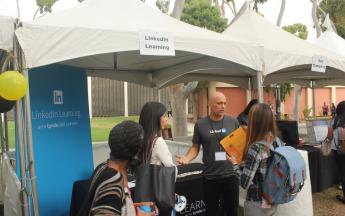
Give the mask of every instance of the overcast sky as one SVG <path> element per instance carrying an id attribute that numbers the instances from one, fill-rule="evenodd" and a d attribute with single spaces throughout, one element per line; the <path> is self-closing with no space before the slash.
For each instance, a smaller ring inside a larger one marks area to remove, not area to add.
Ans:
<path id="1" fill-rule="evenodd" d="M 312 5 L 310 0 L 286 0 L 286 6 L 284 16 L 282 21 L 282 25 L 289 25 L 295 23 L 301 23 L 305 24 L 308 28 L 309 36 L 308 40 L 313 40 L 315 37 L 315 30 L 313 29 L 313 25 L 311 15 L 311 11 Z M 265 18 L 271 22 L 275 24 L 280 8 L 281 0 L 268 0 L 264 5 L 260 6 L 259 10 L 263 13 Z M 24 21 L 28 21 L 32 19 L 37 9 L 37 7 L 34 0 L 18 0 L 20 5 L 20 19 Z M 17 17 L 16 0 L 0 0 L 0 15 L 4 15 L 13 16 Z M 73 7 L 80 3 L 76 0 L 58 0 L 53 8 L 53 12 L 61 11 L 62 10 Z M 146 0 L 147 4 L 151 6 L 155 7 L 155 0 Z M 237 8 L 239 9 L 244 1 L 245 0 L 236 0 Z M 229 19 L 233 18 L 229 15 L 227 15 Z M 172 0 L 171 5 L 173 4 L 173 0 Z"/>

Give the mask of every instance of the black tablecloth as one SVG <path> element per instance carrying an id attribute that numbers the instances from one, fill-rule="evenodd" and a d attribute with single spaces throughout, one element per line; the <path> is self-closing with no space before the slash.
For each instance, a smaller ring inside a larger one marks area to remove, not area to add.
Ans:
<path id="1" fill-rule="evenodd" d="M 302 146 L 297 149 L 306 150 L 308 153 L 309 166 L 310 174 L 312 191 L 313 193 L 318 192 L 320 192 L 326 189 L 339 182 L 338 177 L 337 168 L 334 156 L 324 156 L 320 153 L 320 149 L 312 146 Z"/>
<path id="2" fill-rule="evenodd" d="M 181 212 L 176 213 L 177 216 L 206 216 L 206 208 L 204 200 L 204 191 L 203 178 L 201 174 L 204 165 L 197 163 L 194 164 L 191 164 L 183 166 L 178 166 L 178 177 L 176 183 L 176 192 L 177 194 L 185 196 L 187 200 L 187 205 L 185 209 Z"/>

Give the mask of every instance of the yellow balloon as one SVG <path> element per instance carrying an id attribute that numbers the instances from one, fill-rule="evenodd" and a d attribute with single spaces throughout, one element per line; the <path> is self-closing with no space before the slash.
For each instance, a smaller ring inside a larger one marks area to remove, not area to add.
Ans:
<path id="1" fill-rule="evenodd" d="M 0 96 L 6 99 L 6 100 L 15 101 L 23 97 L 26 93 L 28 87 L 28 83 L 24 76 L 20 73 L 17 71 L 7 71 L 5 72 L 0 74 Z"/>

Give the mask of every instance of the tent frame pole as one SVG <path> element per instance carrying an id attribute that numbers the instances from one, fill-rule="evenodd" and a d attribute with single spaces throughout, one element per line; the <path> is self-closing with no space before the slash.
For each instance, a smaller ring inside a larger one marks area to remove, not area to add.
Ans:
<path id="1" fill-rule="evenodd" d="M 263 95 L 262 80 L 263 73 L 262 71 L 258 71 L 257 74 L 257 87 L 258 97 L 259 103 L 263 103 Z"/>
<path id="2" fill-rule="evenodd" d="M 29 172 L 31 186 L 31 190 L 33 206 L 34 214 L 35 216 L 39 216 L 38 202 L 37 189 L 36 179 L 35 168 L 34 152 L 33 148 L 32 135 L 32 124 L 31 119 L 30 92 L 30 88 L 28 88 L 27 92 L 24 98 L 25 104 L 25 114 L 26 130 L 27 148 Z M 23 73 L 27 80 L 29 81 L 28 69 L 24 68 L 23 69 Z"/>
<path id="3" fill-rule="evenodd" d="M 26 169 L 25 155 L 24 157 L 25 152 L 24 141 L 24 131 L 23 126 L 24 128 L 23 119 L 23 107 L 22 100 L 20 99 L 16 101 L 15 110 L 16 117 L 15 120 L 17 132 L 18 142 L 18 151 L 19 163 L 20 177 L 21 187 L 19 196 L 22 214 L 24 216 L 29 216 L 29 202 L 28 204 L 29 197 L 26 184 L 26 174 L 25 167 Z M 19 44 L 15 37 L 14 40 L 14 69 L 18 71 L 20 70 L 20 63 L 21 61 L 19 51 Z"/>

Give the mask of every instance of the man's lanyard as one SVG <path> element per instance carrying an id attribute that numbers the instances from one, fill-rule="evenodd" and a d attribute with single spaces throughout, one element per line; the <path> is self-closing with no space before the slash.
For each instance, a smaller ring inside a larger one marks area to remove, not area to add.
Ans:
<path id="1" fill-rule="evenodd" d="M 223 134 L 224 120 L 225 117 L 222 118 L 222 127 L 221 125 L 219 136 L 218 135 L 216 132 L 215 128 L 214 130 L 213 122 L 209 116 L 209 122 L 214 135 L 215 136 L 219 146 L 219 151 L 223 151 L 220 142 L 224 137 L 222 134 Z"/>

